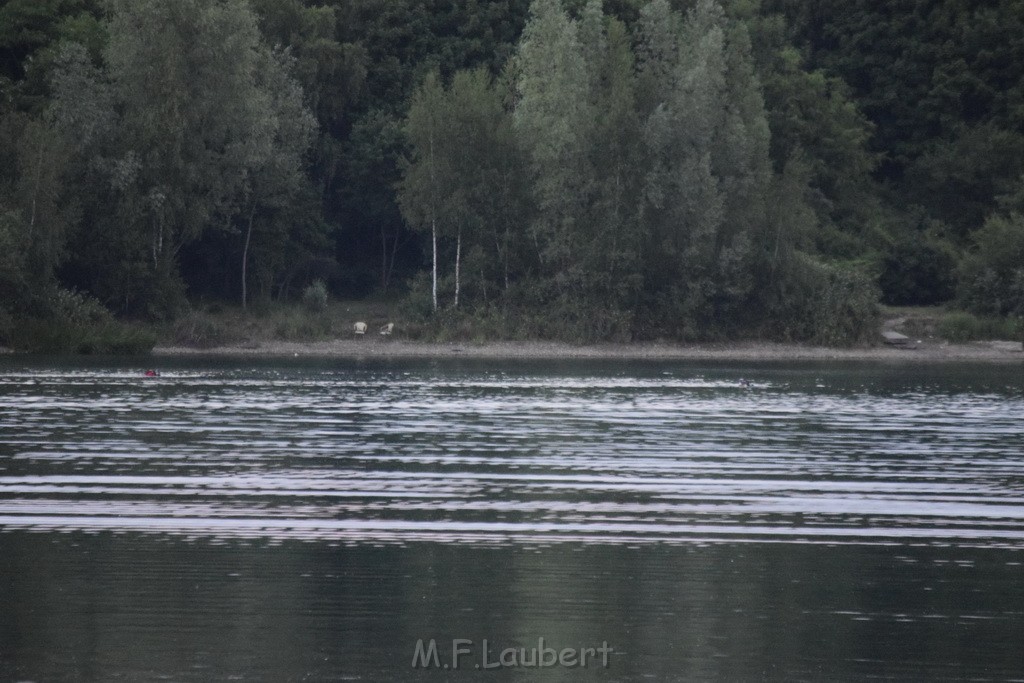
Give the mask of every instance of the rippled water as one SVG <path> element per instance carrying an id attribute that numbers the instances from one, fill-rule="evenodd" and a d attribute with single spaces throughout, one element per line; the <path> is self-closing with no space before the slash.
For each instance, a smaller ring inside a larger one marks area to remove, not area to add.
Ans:
<path id="1" fill-rule="evenodd" d="M 461 677 L 462 672 L 410 668 L 415 640 L 463 638 L 524 647 L 540 638 L 570 646 L 609 644 L 615 649 L 608 668 L 487 671 L 491 678 L 634 680 L 937 676 L 1024 680 L 1024 372 L 1020 366 L 770 365 L 766 367 L 639 363 L 338 362 L 167 361 L 159 378 L 142 378 L 141 367 L 99 362 L 71 366 L 6 358 L 0 368 L 0 564 L 0 675 L 76 680 L 149 679 L 386 680 Z"/>

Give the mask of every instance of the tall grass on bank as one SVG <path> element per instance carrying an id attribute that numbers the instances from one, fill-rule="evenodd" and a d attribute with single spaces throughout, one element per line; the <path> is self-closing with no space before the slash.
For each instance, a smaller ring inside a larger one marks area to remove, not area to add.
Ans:
<path id="1" fill-rule="evenodd" d="M 335 306 L 314 294 L 312 304 L 304 295 L 301 304 L 285 304 L 262 300 L 254 301 L 248 310 L 211 305 L 201 309 L 192 309 L 181 315 L 162 331 L 162 337 L 165 342 L 177 346 L 204 348 L 243 343 L 256 343 L 264 341 L 313 342 L 344 336 L 351 324 L 346 315 Z"/>
<path id="2" fill-rule="evenodd" d="M 945 340 L 956 343 L 985 340 L 1024 340 L 1024 322 L 1020 318 L 1008 317 L 979 317 L 967 312 L 956 311 L 945 314 L 938 322 L 936 329 L 938 335 Z"/>
<path id="3" fill-rule="evenodd" d="M 131 355 L 150 353 L 158 338 L 153 331 L 141 325 L 118 321 L 96 300 L 80 293 L 57 288 L 39 298 L 39 303 L 32 315 L 12 316 L 5 325 L 4 339 L 14 350 L 48 354 L 98 354 Z"/>
<path id="4" fill-rule="evenodd" d="M 9 342 L 13 349 L 27 352 L 49 354 L 143 355 L 150 352 L 156 343 L 157 337 L 152 331 L 140 326 L 113 321 L 100 325 L 69 325 L 56 321 L 36 318 L 19 320 L 12 331 Z"/>

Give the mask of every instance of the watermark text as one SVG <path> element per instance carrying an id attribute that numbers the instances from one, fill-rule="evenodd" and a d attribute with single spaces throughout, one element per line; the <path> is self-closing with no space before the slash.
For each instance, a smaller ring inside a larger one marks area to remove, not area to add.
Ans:
<path id="1" fill-rule="evenodd" d="M 609 655 L 614 649 L 605 641 L 598 647 L 553 647 L 541 636 L 534 647 L 499 647 L 485 638 L 480 641 L 456 638 L 449 642 L 443 641 L 418 639 L 415 643 L 411 667 L 459 670 L 471 668 L 482 670 L 505 668 L 550 668 L 554 667 L 573 668 L 607 668 L 609 664 Z"/>

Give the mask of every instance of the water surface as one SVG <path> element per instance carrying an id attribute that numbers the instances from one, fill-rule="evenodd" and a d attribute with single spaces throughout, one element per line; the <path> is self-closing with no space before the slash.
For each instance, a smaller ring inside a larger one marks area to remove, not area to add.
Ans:
<path id="1" fill-rule="evenodd" d="M 64 363 L 7 358 L 0 370 L 0 679 L 73 680 L 470 680 L 639 680 L 883 678 L 1024 679 L 1024 372 L 1020 367 L 955 365 L 904 367 L 888 364 L 703 365 L 683 363 L 428 361 L 413 362 L 165 360 L 161 378 L 141 378 L 142 365 L 99 360 Z M 557 648 L 611 645 L 608 666 L 475 669 L 485 638 L 493 649 L 536 646 L 539 637 Z M 411 667 L 416 640 L 434 638 L 446 664 L 455 638 L 473 641 L 459 671 Z"/>

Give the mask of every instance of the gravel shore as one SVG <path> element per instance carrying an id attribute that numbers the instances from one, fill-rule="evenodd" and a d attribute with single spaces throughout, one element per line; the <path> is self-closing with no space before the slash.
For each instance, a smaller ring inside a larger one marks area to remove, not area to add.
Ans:
<path id="1" fill-rule="evenodd" d="M 611 359 L 777 361 L 817 360 L 824 361 L 962 362 L 966 361 L 1024 363 L 1024 353 L 1019 342 L 978 342 L 963 344 L 952 344 L 933 342 L 912 343 L 901 348 L 880 345 L 849 348 L 832 348 L 787 344 L 752 342 L 686 345 L 662 343 L 644 343 L 577 345 L 548 342 L 429 343 L 367 337 L 363 338 L 304 343 L 270 341 L 209 348 L 199 348 L 166 346 L 154 348 L 154 354 L 162 356 L 213 355 L 276 357 L 397 358 L 561 359 Z"/>

